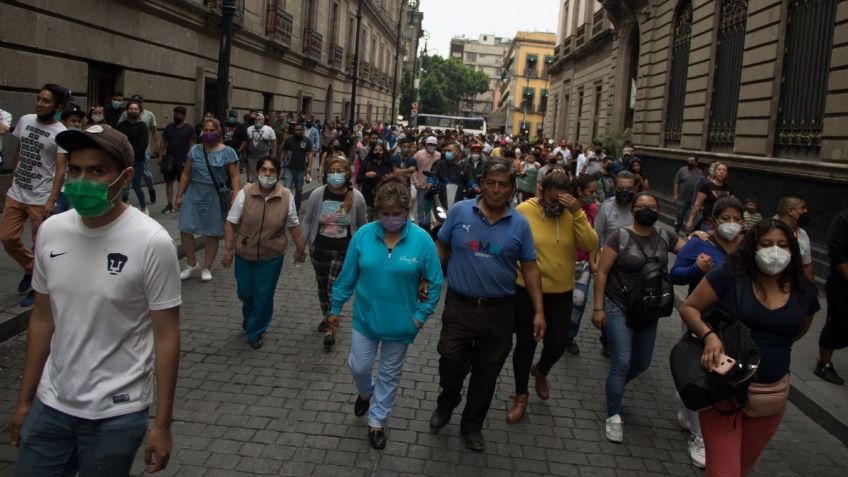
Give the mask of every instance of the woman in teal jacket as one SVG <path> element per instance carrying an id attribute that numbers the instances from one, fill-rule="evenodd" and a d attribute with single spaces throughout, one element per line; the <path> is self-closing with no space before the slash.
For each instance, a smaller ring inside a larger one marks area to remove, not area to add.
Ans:
<path id="1" fill-rule="evenodd" d="M 341 273 L 333 285 L 328 327 L 334 331 L 338 326 L 339 316 L 346 301 L 355 293 L 350 357 L 348 361 L 359 394 L 354 409 L 356 417 L 369 412 L 369 444 L 376 449 L 384 449 L 386 442 L 384 427 L 395 402 L 407 350 L 439 301 L 442 283 L 442 272 L 436 249 L 431 237 L 425 230 L 408 221 L 410 206 L 410 196 L 406 178 L 391 174 L 377 188 L 375 204 L 378 220 L 361 227 L 353 237 L 349 246 Z M 427 283 L 426 301 L 419 301 L 418 287 L 423 281 Z M 373 377 L 372 372 L 378 349 L 382 348 L 378 374 Z"/>

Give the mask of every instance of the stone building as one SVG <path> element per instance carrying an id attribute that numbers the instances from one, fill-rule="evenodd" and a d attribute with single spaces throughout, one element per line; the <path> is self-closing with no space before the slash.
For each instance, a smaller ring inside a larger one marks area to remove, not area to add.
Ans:
<path id="1" fill-rule="evenodd" d="M 3 67 L 0 73 L 0 104 L 17 118 L 33 111 L 35 94 L 42 84 L 52 82 L 68 86 L 81 106 L 107 103 L 114 91 L 144 96 L 146 107 L 156 114 L 161 128 L 171 119 L 173 107 L 181 104 L 189 109 L 188 121 L 195 122 L 207 111 L 215 111 L 221 0 L 77 0 L 73 2 L 40 1 L 4 3 L 0 11 Z M 349 110 L 357 5 L 357 0 L 237 0 L 236 24 L 232 47 L 230 77 L 230 106 L 243 114 L 248 110 L 302 112 L 320 118 L 348 118 Z M 391 109 L 397 27 L 402 0 L 364 0 L 362 11 L 360 74 L 356 116 L 373 122 L 388 119 Z M 4 173 L 11 167 L 11 161 L 6 161 Z M 7 152 L 12 139 L 7 134 Z"/>
<path id="2" fill-rule="evenodd" d="M 535 137 L 542 134 L 544 118 L 548 108 L 548 97 L 550 69 L 554 61 L 554 48 L 556 41 L 556 35 L 552 33 L 534 32 L 518 32 L 504 58 L 498 88 L 493 95 L 498 108 L 492 122 L 502 121 L 506 133 L 527 135 Z"/>
<path id="3" fill-rule="evenodd" d="M 654 191 L 670 197 L 674 174 L 691 154 L 706 162 L 723 161 L 729 165 L 731 186 L 738 197 L 757 197 L 764 216 L 773 214 L 780 196 L 789 192 L 806 196 L 813 220 L 809 228 L 820 272 L 828 224 L 835 213 L 848 207 L 848 27 L 848 0 L 603 0 L 602 5 L 613 28 L 610 39 L 596 46 L 608 58 L 598 64 L 607 69 L 608 90 L 602 90 L 600 123 L 613 132 L 631 129 L 638 156 L 642 157 Z M 557 62 L 567 63 L 566 54 L 577 55 L 575 34 L 560 36 Z M 557 123 L 569 133 L 575 129 L 562 119 Z M 582 56 L 588 58 L 597 53 L 588 51 Z"/>
<path id="4" fill-rule="evenodd" d="M 484 72 L 490 79 L 488 92 L 475 96 L 474 101 L 463 101 L 460 106 L 460 114 L 466 116 L 478 116 L 488 119 L 493 110 L 494 93 L 499 81 L 504 57 L 511 46 L 511 39 L 507 39 L 488 34 L 481 34 L 476 40 L 463 37 L 455 37 L 451 40 L 450 49 L 450 57 L 460 59 L 464 64 L 473 69 Z"/>

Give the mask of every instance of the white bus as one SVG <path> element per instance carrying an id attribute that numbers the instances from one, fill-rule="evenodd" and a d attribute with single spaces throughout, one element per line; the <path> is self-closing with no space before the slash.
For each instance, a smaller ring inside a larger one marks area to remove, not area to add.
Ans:
<path id="1" fill-rule="evenodd" d="M 485 119 L 481 117 L 470 117 L 452 116 L 429 114 L 418 114 L 417 121 L 417 129 L 420 131 L 428 128 L 432 130 L 436 129 L 443 130 L 449 129 L 456 130 L 461 126 L 464 133 L 485 135 L 487 131 L 487 124 Z"/>

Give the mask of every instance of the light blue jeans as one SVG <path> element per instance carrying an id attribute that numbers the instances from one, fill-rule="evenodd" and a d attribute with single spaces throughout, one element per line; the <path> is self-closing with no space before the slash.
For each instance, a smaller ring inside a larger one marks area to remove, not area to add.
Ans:
<path id="1" fill-rule="evenodd" d="M 21 430 L 21 444 L 15 469 L 16 477 L 71 477 L 79 472 L 81 476 L 100 476 L 105 477 L 129 475 L 137 451 L 147 431 L 148 409 L 106 419 L 92 420 L 75 417 L 56 410 L 35 399 Z"/>
<path id="2" fill-rule="evenodd" d="M 577 336 L 588 300 L 589 296 L 589 287 L 591 280 L 591 269 L 588 261 L 580 261 L 575 263 L 575 287 L 573 293 L 573 301 L 571 318 L 571 322 L 569 328 L 568 337 L 573 339 Z"/>
<path id="3" fill-rule="evenodd" d="M 657 319 L 649 324 L 639 328 L 632 328 L 627 325 L 623 310 L 610 299 L 605 298 L 604 307 L 606 314 L 606 333 L 610 358 L 610 365 L 606 381 L 607 415 L 610 417 L 620 413 L 625 385 L 645 371 L 650 367 L 657 331 Z"/>
<path id="4" fill-rule="evenodd" d="M 368 419 L 369 426 L 375 428 L 385 428 L 388 417 L 394 407 L 408 345 L 400 342 L 373 339 L 352 328 L 351 349 L 348 362 L 358 393 L 362 396 L 372 396 Z M 372 373 L 377 354 L 378 346 L 381 350 L 379 367 L 376 377 Z"/>

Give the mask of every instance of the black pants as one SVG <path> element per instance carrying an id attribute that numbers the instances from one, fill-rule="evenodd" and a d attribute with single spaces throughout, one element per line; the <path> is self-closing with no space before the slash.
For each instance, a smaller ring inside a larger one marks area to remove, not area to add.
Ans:
<path id="1" fill-rule="evenodd" d="M 836 350 L 848 347 L 848 304 L 844 295 L 844 291 L 835 286 L 828 284 L 826 296 L 828 309 L 825 326 L 822 328 L 819 340 L 819 347 L 829 350 Z"/>
<path id="2" fill-rule="evenodd" d="M 460 427 L 462 433 L 480 432 L 494 395 L 497 379 L 512 346 L 514 302 L 512 298 L 495 305 L 481 306 L 463 301 L 448 294 L 445 304 L 441 334 L 438 345 L 441 394 L 438 399 L 439 409 L 452 410 L 460 403 L 464 378 L 471 373 L 465 407 L 463 411 Z"/>
<path id="3" fill-rule="evenodd" d="M 543 303 L 547 328 L 543 341 L 544 345 L 538 367 L 543 374 L 547 374 L 553 366 L 562 356 L 566 348 L 572 313 L 573 291 L 555 294 L 543 294 Z M 513 365 L 515 380 L 516 394 L 528 394 L 528 383 L 533 359 L 537 345 L 533 335 L 533 319 L 535 312 L 530 296 L 526 289 L 518 286 L 515 297 L 515 318 L 514 329 L 516 336 L 516 346 L 513 355 Z"/>

